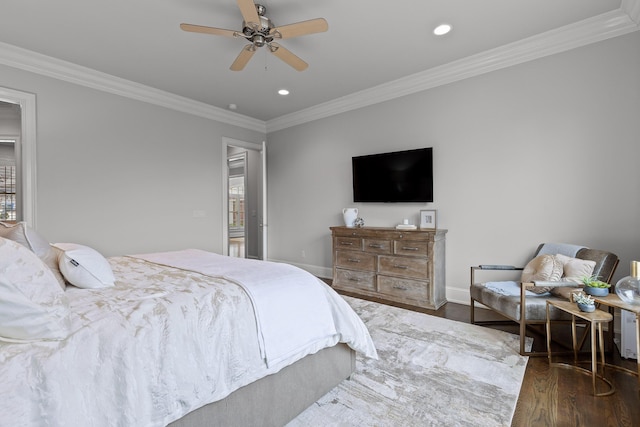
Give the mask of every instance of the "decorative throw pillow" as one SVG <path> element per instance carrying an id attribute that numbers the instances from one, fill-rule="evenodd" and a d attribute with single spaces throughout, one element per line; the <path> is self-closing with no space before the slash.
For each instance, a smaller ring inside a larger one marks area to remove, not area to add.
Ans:
<path id="1" fill-rule="evenodd" d="M 67 281 L 76 287 L 88 289 L 94 289 L 114 286 L 115 278 L 109 263 L 99 252 L 87 246 L 71 243 L 56 243 L 53 246 L 63 251 L 59 259 L 59 264 L 60 270 Z"/>
<path id="2" fill-rule="evenodd" d="M 530 261 L 525 267 L 522 272 L 521 279 L 522 282 L 546 281 L 559 281 L 562 276 L 562 264 L 558 261 L 554 255 L 539 255 Z M 552 288 L 544 286 L 530 288 L 529 290 L 535 293 L 540 294 L 547 292 Z"/>
<path id="3" fill-rule="evenodd" d="M 70 313 L 66 296 L 51 271 L 34 253 L 24 246 L 12 240 L 0 238 L 0 341 L 22 342 L 37 340 L 60 340 L 66 338 L 70 331 Z"/>
<path id="4" fill-rule="evenodd" d="M 582 283 L 582 277 L 590 277 L 593 273 L 596 263 L 595 261 L 569 257 L 561 254 L 556 254 L 555 257 L 563 266 L 563 280 L 578 283 Z"/>
<path id="5" fill-rule="evenodd" d="M 47 240 L 38 233 L 32 229 L 24 222 L 20 222 L 15 224 L 0 222 L 0 237 L 12 240 L 26 247 L 36 254 L 51 270 L 62 289 L 64 290 L 66 285 L 58 266 L 58 253 L 52 248 Z"/>

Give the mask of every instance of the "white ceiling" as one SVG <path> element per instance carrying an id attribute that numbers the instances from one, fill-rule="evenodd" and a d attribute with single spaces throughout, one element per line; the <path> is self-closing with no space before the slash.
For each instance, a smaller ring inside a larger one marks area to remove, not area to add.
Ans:
<path id="1" fill-rule="evenodd" d="M 328 32 L 284 40 L 280 43 L 310 64 L 306 71 L 297 72 L 262 48 L 242 72 L 232 72 L 229 67 L 246 41 L 215 36 L 183 32 L 178 25 L 183 22 L 239 30 L 242 19 L 235 0 L 115 0 L 96 2 L 81 0 L 0 0 L 1 17 L 0 42 L 65 61 L 223 109 L 236 103 L 237 113 L 262 121 L 268 121 L 420 73 L 535 36 L 619 11 L 629 4 L 637 12 L 637 0 L 405 0 L 391 1 L 339 0 L 302 1 L 286 0 L 261 0 L 275 26 L 321 17 L 329 22 Z M 446 36 L 435 37 L 431 30 L 441 22 L 451 23 L 453 31 Z M 286 87 L 292 93 L 284 98 L 275 92 Z"/>

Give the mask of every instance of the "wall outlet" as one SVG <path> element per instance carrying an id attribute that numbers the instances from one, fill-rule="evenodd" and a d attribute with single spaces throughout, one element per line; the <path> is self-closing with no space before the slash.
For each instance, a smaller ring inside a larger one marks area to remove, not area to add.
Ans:
<path id="1" fill-rule="evenodd" d="M 306 256 L 305 250 L 302 250 L 301 253 L 301 257 L 303 258 L 307 257 Z"/>

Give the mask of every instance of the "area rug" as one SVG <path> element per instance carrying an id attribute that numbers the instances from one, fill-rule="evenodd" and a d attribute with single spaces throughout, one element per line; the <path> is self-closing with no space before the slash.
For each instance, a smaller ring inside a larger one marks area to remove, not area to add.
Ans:
<path id="1" fill-rule="evenodd" d="M 379 361 L 357 356 L 356 372 L 289 423 L 287 427 L 350 426 L 510 426 L 524 375 L 528 358 L 518 355 L 519 337 L 515 335 L 485 327 L 477 326 L 349 297 L 344 298 L 360 316 L 368 327 L 379 354 Z"/>

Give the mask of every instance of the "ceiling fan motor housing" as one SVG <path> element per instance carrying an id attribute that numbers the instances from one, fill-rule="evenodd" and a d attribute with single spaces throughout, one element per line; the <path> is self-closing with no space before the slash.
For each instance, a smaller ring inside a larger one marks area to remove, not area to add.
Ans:
<path id="1" fill-rule="evenodd" d="M 273 41 L 273 36 L 269 34 L 271 30 L 274 26 L 270 19 L 264 16 L 260 15 L 260 9 L 261 7 L 264 14 L 264 7 L 260 5 L 256 5 L 259 14 L 260 22 L 257 28 L 250 27 L 244 20 L 243 23 L 243 33 L 247 39 L 251 41 L 255 46 L 260 47 L 264 46 L 264 45 Z"/>

